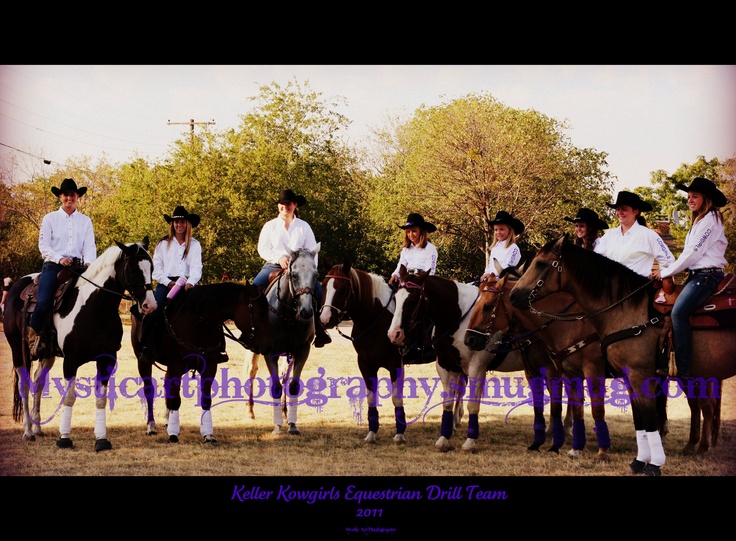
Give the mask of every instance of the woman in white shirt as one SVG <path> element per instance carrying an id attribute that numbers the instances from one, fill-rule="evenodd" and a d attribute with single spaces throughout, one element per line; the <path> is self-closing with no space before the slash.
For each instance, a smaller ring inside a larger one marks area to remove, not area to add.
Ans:
<path id="1" fill-rule="evenodd" d="M 269 276 L 274 270 L 288 269 L 290 260 L 289 250 L 294 251 L 304 248 L 312 251 L 318 246 L 314 234 L 309 224 L 298 217 L 298 208 L 306 205 L 308 200 L 302 195 L 297 195 L 290 189 L 285 189 L 280 191 L 277 201 L 278 216 L 265 223 L 260 233 L 257 250 L 259 254 L 266 262 L 253 280 L 252 284 L 265 291 L 269 283 Z M 317 280 L 315 291 L 315 335 L 314 346 L 320 348 L 333 341 L 324 328 L 319 317 L 319 313 L 322 297 L 322 288 L 321 281 Z M 319 257 L 315 255 L 315 266 Z"/>
<path id="2" fill-rule="evenodd" d="M 666 267 L 674 261 L 674 257 L 658 233 L 646 226 L 646 222 L 641 215 L 641 211 L 650 211 L 654 208 L 649 203 L 644 201 L 636 194 L 626 191 L 620 191 L 614 204 L 606 203 L 610 208 L 616 209 L 616 216 L 620 225 L 607 231 L 600 239 L 596 246 L 594 251 L 624 265 L 641 275 L 647 277 L 652 273 L 654 260 L 657 260 L 660 268 Z"/>
<path id="3" fill-rule="evenodd" d="M 574 224 L 576 237 L 574 241 L 576 245 L 580 246 L 587 249 L 595 249 L 599 241 L 601 231 L 608 229 L 608 225 L 605 221 L 601 220 L 596 212 L 590 209 L 582 207 L 578 211 L 574 218 L 566 217 L 563 219 Z"/>
<path id="4" fill-rule="evenodd" d="M 496 274 L 496 268 L 494 260 L 498 262 L 502 269 L 517 266 L 521 260 L 521 252 L 516 242 L 516 237 L 524 231 L 525 227 L 523 223 L 504 210 L 498 212 L 493 220 L 486 222 L 493 228 L 494 234 L 494 240 L 492 244 L 488 262 L 480 280 L 482 282 L 486 281 L 489 277 Z"/>
<path id="5" fill-rule="evenodd" d="M 420 213 L 409 213 L 405 224 L 399 226 L 404 232 L 403 245 L 396 268 L 390 277 L 388 283 L 390 287 L 399 282 L 399 271 L 402 264 L 411 273 L 429 271 L 430 276 L 435 274 L 438 255 L 436 247 L 429 239 L 428 234 L 436 231 L 436 225 L 426 221 Z"/>
<path id="6" fill-rule="evenodd" d="M 690 186 L 677 183 L 677 188 L 688 193 L 687 204 L 691 211 L 692 225 L 687 234 L 682 252 L 675 262 L 652 273 L 651 277 L 659 280 L 687 270 L 688 275 L 683 289 L 678 296 L 671 311 L 671 318 L 673 326 L 675 357 L 678 377 L 690 377 L 692 350 L 692 331 L 689 319 L 692 312 L 710 296 L 724 278 L 725 254 L 728 242 L 725 234 L 722 214 L 718 208 L 727 204 L 727 199 L 711 180 L 699 177 L 693 180 Z"/>

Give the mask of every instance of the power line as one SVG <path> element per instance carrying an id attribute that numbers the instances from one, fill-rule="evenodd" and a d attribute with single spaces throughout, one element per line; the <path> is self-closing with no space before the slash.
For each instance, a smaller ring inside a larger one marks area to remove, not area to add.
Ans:
<path id="1" fill-rule="evenodd" d="M 194 137 L 194 128 L 195 124 L 198 125 L 214 125 L 215 123 L 214 118 L 210 121 L 202 122 L 195 122 L 194 119 L 190 119 L 189 122 L 172 122 L 169 120 L 167 121 L 167 125 L 190 125 L 190 132 L 191 140 L 193 143 Z"/>

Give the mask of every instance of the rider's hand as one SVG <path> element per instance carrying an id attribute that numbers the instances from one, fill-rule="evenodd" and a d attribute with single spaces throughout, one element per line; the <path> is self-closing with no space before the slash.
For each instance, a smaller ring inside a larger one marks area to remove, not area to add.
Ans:
<path id="1" fill-rule="evenodd" d="M 283 269 L 288 269 L 289 259 L 287 256 L 283 256 L 279 258 L 278 263 L 281 267 Z"/>

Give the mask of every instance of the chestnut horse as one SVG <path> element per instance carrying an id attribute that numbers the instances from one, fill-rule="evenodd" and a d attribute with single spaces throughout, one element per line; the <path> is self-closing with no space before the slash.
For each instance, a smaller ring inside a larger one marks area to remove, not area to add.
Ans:
<path id="1" fill-rule="evenodd" d="M 569 318 L 573 314 L 578 313 L 579 308 L 567 293 L 554 294 L 539 301 L 538 309 L 547 311 L 567 314 L 567 320 L 548 319 L 511 305 L 508 296 L 521 274 L 512 268 L 499 273 L 500 279 L 493 278 L 481 285 L 480 298 L 471 316 L 466 335 L 466 344 L 473 349 L 485 348 L 491 336 L 500 330 L 512 337 L 506 339 L 512 344 L 521 339 L 527 340 L 531 336 L 538 338 L 545 344 L 544 359 L 536 363 L 552 362 L 556 369 L 547 371 L 547 384 L 553 400 L 561 400 L 560 383 L 564 383 L 568 392 L 568 402 L 573 412 L 573 427 L 572 448 L 567 455 L 577 459 L 587 443 L 584 416 L 584 382 L 588 383 L 592 414 L 594 421 L 598 447 L 597 460 L 604 461 L 609 460 L 610 436 L 605 417 L 605 383 L 607 371 L 605 362 L 601 355 L 600 338 L 588 320 L 584 318 Z M 535 407 L 535 443 L 541 438 L 540 446 L 544 441 L 544 415 Z M 666 395 L 662 393 L 660 403 L 660 411 L 664 425 L 660 427 L 660 434 L 666 433 Z M 561 431 L 553 426 L 553 435 Z"/>
<path id="2" fill-rule="evenodd" d="M 202 414 L 200 420 L 200 431 L 205 443 L 217 443 L 214 433 L 211 408 L 213 399 L 211 392 L 218 364 L 226 361 L 227 357 L 222 353 L 225 336 L 256 353 L 265 354 L 271 349 L 272 334 L 268 319 L 268 306 L 265 297 L 258 288 L 248 283 L 223 282 L 196 286 L 189 290 L 182 290 L 163 307 L 163 317 L 154 332 L 160 333 L 161 343 L 156 362 L 166 367 L 164 379 L 164 392 L 167 411 L 167 432 L 170 443 L 178 443 L 180 430 L 179 413 L 181 402 L 182 375 L 191 370 L 198 372 L 200 376 Z M 156 435 L 156 429 L 153 408 L 154 399 L 157 392 L 152 379 L 152 364 L 140 358 L 141 347 L 140 338 L 142 327 L 137 318 L 133 316 L 131 330 L 131 343 L 138 360 L 139 372 L 143 380 L 148 415 L 147 424 L 147 435 Z M 226 326 L 226 321 L 232 321 L 242 334 L 237 339 Z"/>
<path id="3" fill-rule="evenodd" d="M 602 353 L 610 364 L 615 376 L 624 378 L 628 386 L 636 435 L 638 454 L 630 465 L 632 472 L 658 476 L 666 460 L 658 427 L 658 413 L 655 399 L 660 382 L 656 374 L 657 350 L 662 330 L 660 313 L 653 309 L 655 289 L 651 281 L 623 265 L 594 252 L 577 247 L 565 235 L 549 242 L 539 250 L 526 271 L 509 294 L 511 302 L 517 308 L 540 312 L 535 308 L 536 302 L 552 293 L 563 291 L 571 294 L 600 336 Z M 693 329 L 693 349 L 692 380 L 685 387 L 689 401 L 698 399 L 705 417 L 704 432 L 712 426 L 713 413 L 723 380 L 736 375 L 736 334 L 731 327 L 715 327 L 704 330 Z M 701 438 L 701 450 L 707 449 L 708 442 Z"/>
<path id="4" fill-rule="evenodd" d="M 38 366 L 31 383 L 32 361 L 26 338 L 28 315 L 25 299 L 36 275 L 27 275 L 15 282 L 6 299 L 4 319 L 4 330 L 12 352 L 14 371 L 14 420 L 22 421 L 24 429 L 23 438 L 30 441 L 44 434 L 41 427 L 40 412 L 41 397 L 56 356 L 63 356 L 63 373 L 66 383 L 61 405 L 60 436 L 56 443 L 58 448 L 74 448 L 70 437 L 73 406 L 77 397 L 76 382 L 78 370 L 83 364 L 94 361 L 97 367 L 94 393 L 96 404 L 94 431 L 96 452 L 112 449 L 106 433 L 106 410 L 109 382 L 117 366 L 117 353 L 121 347 L 123 327 L 119 312 L 121 300 L 127 298 L 139 304 L 143 314 L 156 310 L 156 303 L 152 291 L 152 260 L 147 251 L 148 237 L 139 243 L 125 245 L 118 242 L 110 247 L 85 269 L 68 288 L 50 319 L 56 343 L 49 343 L 39 350 Z M 33 408 L 29 409 L 28 399 L 29 389 L 33 395 Z"/>
<path id="5" fill-rule="evenodd" d="M 469 420 L 466 440 L 462 446 L 462 451 L 475 451 L 479 433 L 478 415 L 482 398 L 487 395 L 486 375 L 488 371 L 513 372 L 525 370 L 527 377 L 539 377 L 540 373 L 531 374 L 524 365 L 522 356 L 518 350 L 507 351 L 505 356 L 483 349 L 478 351 L 470 349 L 464 342 L 465 333 L 469 322 L 469 316 L 479 296 L 479 287 L 424 272 L 410 276 L 402 266 L 400 270 L 400 287 L 396 294 L 396 309 L 388 333 L 389 339 L 398 347 L 416 340 L 415 334 L 422 331 L 424 319 L 429 316 L 434 325 L 433 344 L 438 356 L 437 367 L 444 389 L 444 396 L 462 396 L 468 386 L 470 392 L 468 403 Z M 452 449 L 449 441 L 455 427 L 453 423 L 452 402 L 446 400 L 443 404 L 441 434 L 435 445 L 438 450 L 445 451 Z M 544 392 L 540 385 L 532 385 L 532 393 Z M 501 332 L 492 338 L 500 344 Z M 540 403 L 544 399 L 536 396 L 533 403 Z M 540 341 L 535 347 L 543 347 Z"/>

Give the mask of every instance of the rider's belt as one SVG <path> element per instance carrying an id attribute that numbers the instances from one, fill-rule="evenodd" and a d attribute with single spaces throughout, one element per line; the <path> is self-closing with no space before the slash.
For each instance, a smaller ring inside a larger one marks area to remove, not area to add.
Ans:
<path id="1" fill-rule="evenodd" d="M 689 274 L 700 273 L 705 273 L 709 274 L 718 273 L 724 273 L 724 268 L 717 268 L 713 267 L 715 268 L 705 268 L 688 270 Z"/>
<path id="2" fill-rule="evenodd" d="M 168 279 L 174 282 L 176 282 L 178 280 L 179 276 L 168 276 Z"/>
<path id="3" fill-rule="evenodd" d="M 415 268 L 409 268 L 411 269 L 407 269 L 407 273 L 412 275 L 416 275 L 421 273 L 424 272 L 423 269 Z"/>

